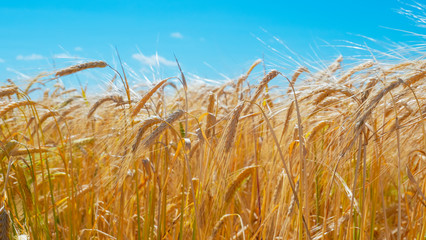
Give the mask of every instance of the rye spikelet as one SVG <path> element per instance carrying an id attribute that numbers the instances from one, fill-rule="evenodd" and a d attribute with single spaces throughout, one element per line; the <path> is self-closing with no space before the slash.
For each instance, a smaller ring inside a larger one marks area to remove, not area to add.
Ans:
<path id="1" fill-rule="evenodd" d="M 140 127 L 136 136 L 135 141 L 132 147 L 132 151 L 134 152 L 137 150 L 137 146 L 138 147 L 143 135 L 148 128 L 163 121 L 162 119 L 156 116 L 154 116 L 143 121 Z"/>
<path id="2" fill-rule="evenodd" d="M 0 110 L 0 117 L 1 117 L 7 113 L 9 111 L 15 108 L 21 107 L 24 106 L 35 105 L 36 103 L 32 101 L 22 101 L 18 102 L 12 102 L 10 103 Z"/>
<path id="3" fill-rule="evenodd" d="M 238 123 L 241 112 L 244 106 L 244 103 L 240 103 L 233 111 L 232 114 L 232 118 L 227 127 L 227 129 L 225 137 L 225 152 L 229 152 L 233 144 Z"/>
<path id="4" fill-rule="evenodd" d="M 244 114 L 248 113 L 252 104 L 255 103 L 255 102 L 262 92 L 263 90 L 269 82 L 279 74 L 280 73 L 276 70 L 271 70 L 262 80 L 259 84 L 254 94 L 249 103 L 249 105 L 244 112 Z"/>
<path id="5" fill-rule="evenodd" d="M 153 144 L 160 134 L 174 122 L 184 115 L 184 111 L 182 110 L 178 110 L 168 116 L 165 121 L 162 122 L 159 127 L 156 128 L 143 142 L 144 142 L 143 145 L 148 148 L 149 147 Z"/>
<path id="6" fill-rule="evenodd" d="M 171 78 L 166 78 L 155 85 L 151 90 L 146 93 L 134 108 L 132 115 L 133 117 L 138 114 L 141 109 L 145 104 L 158 89 L 170 79 Z"/>
<path id="7" fill-rule="evenodd" d="M 102 98 L 95 102 L 89 111 L 87 115 L 87 118 L 90 118 L 94 113 L 99 106 L 108 101 L 112 101 L 116 103 L 120 103 L 123 102 L 123 98 L 119 95 L 111 95 Z"/>
<path id="8" fill-rule="evenodd" d="M 4 205 L 2 203 L 2 207 L 0 209 L 0 240 L 9 240 L 9 216 L 7 210 L 6 210 Z"/>
<path id="9" fill-rule="evenodd" d="M 5 88 L 0 88 L 0 97 L 3 97 L 12 95 L 17 93 L 18 92 L 18 88 L 16 87 L 7 87 Z"/>
<path id="10" fill-rule="evenodd" d="M 102 61 L 91 61 L 93 62 L 88 62 L 71 66 L 60 70 L 55 73 L 56 78 L 57 77 L 61 77 L 69 75 L 86 69 L 95 68 L 103 68 L 109 65 L 106 62 Z"/>
<path id="11" fill-rule="evenodd" d="M 236 193 L 238 189 L 246 179 L 252 175 L 254 171 L 257 166 L 250 166 L 245 168 L 238 174 L 238 175 L 234 181 L 229 185 L 225 194 L 225 206 L 227 206 L 231 201 Z"/>
<path id="12" fill-rule="evenodd" d="M 370 61 L 369 61 L 362 63 L 347 71 L 337 82 L 339 84 L 341 84 L 347 81 L 351 76 L 357 72 L 367 69 L 375 65 L 374 64 L 374 63 Z"/>

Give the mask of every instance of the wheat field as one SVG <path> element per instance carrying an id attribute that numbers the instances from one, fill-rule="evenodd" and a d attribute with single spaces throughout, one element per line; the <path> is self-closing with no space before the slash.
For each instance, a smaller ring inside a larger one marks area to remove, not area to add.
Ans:
<path id="1" fill-rule="evenodd" d="M 315 72 L 305 67 L 295 68 L 292 75 L 287 76 L 274 69 L 261 74 L 259 59 L 241 77 L 220 86 L 205 85 L 193 86 L 187 82 L 183 71 L 179 76 L 158 81 L 149 87 L 137 90 L 130 86 L 123 72 L 118 72 L 112 81 L 119 90 L 110 89 L 92 96 L 82 89 L 67 89 L 58 83 L 50 90 L 42 84 L 95 67 L 102 71 L 113 71 L 107 63 L 99 61 L 80 64 L 53 72 L 40 74 L 25 85 L 17 85 L 11 80 L 0 87 L 0 147 L 0 239 L 320 239 L 425 239 L 426 235 L 426 169 L 426 135 L 424 118 L 426 113 L 426 61 L 421 59 L 391 64 L 374 61 L 362 62 L 355 66 L 344 66 L 340 57 L 326 68 Z M 287 88 L 277 90 L 271 82 L 278 82 Z M 31 100 L 30 95 L 38 92 L 40 96 Z"/>

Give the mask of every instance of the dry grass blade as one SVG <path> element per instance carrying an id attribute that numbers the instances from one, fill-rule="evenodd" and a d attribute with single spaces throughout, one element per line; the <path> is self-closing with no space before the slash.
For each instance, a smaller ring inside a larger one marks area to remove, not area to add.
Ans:
<path id="1" fill-rule="evenodd" d="M 144 143 L 142 144 L 146 147 L 150 147 L 162 132 L 167 128 L 174 122 L 184 115 L 184 111 L 182 110 L 177 110 L 168 116 L 165 121 L 164 121 L 143 141 Z"/>
<path id="2" fill-rule="evenodd" d="M 232 118 L 227 127 L 227 129 L 225 137 L 225 152 L 229 152 L 233 144 L 235 138 L 235 134 L 237 130 L 237 127 L 239 120 L 240 115 L 242 110 L 244 106 L 244 103 L 241 103 L 236 107 L 232 113 Z"/>
<path id="3" fill-rule="evenodd" d="M 137 115 L 141 109 L 145 104 L 158 89 L 170 79 L 171 78 L 166 78 L 158 83 L 149 91 L 144 95 L 134 108 L 132 114 L 133 117 Z"/>
<path id="4" fill-rule="evenodd" d="M 102 61 L 91 61 L 93 62 L 88 62 L 71 66 L 60 70 L 55 73 L 56 78 L 57 77 L 61 77 L 69 75 L 86 69 L 97 68 L 103 68 L 109 65 L 106 62 Z"/>

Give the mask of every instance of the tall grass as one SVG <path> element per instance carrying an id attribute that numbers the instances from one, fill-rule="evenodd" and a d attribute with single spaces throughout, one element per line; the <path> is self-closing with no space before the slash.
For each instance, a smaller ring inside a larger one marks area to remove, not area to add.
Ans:
<path id="1" fill-rule="evenodd" d="M 295 69 L 294 76 L 285 76 L 274 69 L 261 77 L 252 77 L 251 72 L 261 61 L 256 61 L 245 75 L 221 86 L 188 86 L 183 72 L 179 77 L 183 87 L 178 88 L 166 79 L 135 95 L 124 79 L 122 93 L 88 96 L 83 90 L 65 89 L 58 85 L 50 95 L 47 89 L 35 88 L 33 83 L 47 81 L 90 68 L 108 66 L 105 62 L 85 63 L 61 70 L 50 76 L 40 75 L 25 86 L 5 85 L 0 88 L 0 186 L 3 190 L 0 205 L 0 239 L 13 239 L 22 234 L 34 239 L 320 239 L 425 239 L 426 235 L 426 149 L 425 115 L 426 111 L 426 61 L 418 60 L 389 65 L 378 62 L 366 62 L 352 68 L 342 67 L 342 58 L 338 58 L 327 68 L 315 74 L 306 68 Z M 290 86 L 284 91 L 271 91 L 271 79 Z M 30 99 L 28 94 L 35 91 L 44 91 L 42 99 Z M 256 85 L 245 84 L 249 78 L 260 83 Z M 176 91 L 163 90 L 172 85 Z"/>

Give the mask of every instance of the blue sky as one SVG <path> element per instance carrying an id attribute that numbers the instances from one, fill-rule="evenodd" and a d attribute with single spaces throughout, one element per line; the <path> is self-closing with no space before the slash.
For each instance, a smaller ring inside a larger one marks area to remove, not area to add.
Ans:
<path id="1" fill-rule="evenodd" d="M 397 0 L 317 1 L 252 1 L 248 0 L 240 1 L 111 1 L 107 0 L 73 1 L 0 1 L 0 81 L 8 78 L 17 79 L 87 60 L 105 60 L 113 66 L 117 66 L 116 47 L 128 70 L 133 72 L 133 82 L 145 76 L 149 79 L 167 77 L 176 73 L 173 54 L 177 56 L 184 70 L 193 77 L 198 76 L 202 78 L 217 79 L 233 78 L 243 73 L 254 60 L 264 57 L 267 67 L 282 68 L 283 71 L 292 69 L 303 61 L 319 62 L 327 60 L 331 61 L 340 54 L 362 58 L 368 58 L 368 51 L 345 47 L 359 44 L 377 49 L 390 47 L 394 44 L 415 44 L 419 39 L 407 33 L 389 29 L 393 28 L 422 34 L 426 28 L 420 28 L 411 20 L 396 12 L 401 8 L 410 8 L 409 4 L 416 4 L 411 1 L 402 2 Z"/>

